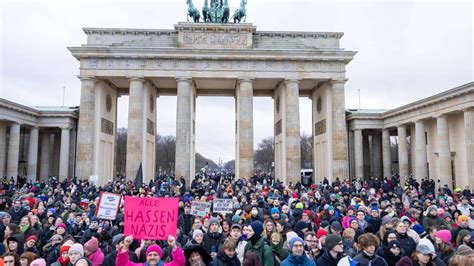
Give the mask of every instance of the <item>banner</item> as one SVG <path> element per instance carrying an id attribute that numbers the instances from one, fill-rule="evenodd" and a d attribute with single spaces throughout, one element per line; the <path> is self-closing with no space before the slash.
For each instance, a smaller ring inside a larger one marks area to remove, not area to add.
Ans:
<path id="1" fill-rule="evenodd" d="M 121 195 L 110 193 L 105 192 L 101 192 L 99 201 L 95 216 L 101 219 L 111 220 L 115 220 L 119 211 L 121 199 Z"/>
<path id="2" fill-rule="evenodd" d="M 192 201 L 191 206 L 191 215 L 203 217 L 207 215 L 210 211 L 211 207 L 211 203 L 207 202 L 204 202 Z"/>
<path id="3" fill-rule="evenodd" d="M 232 199 L 225 199 L 217 198 L 213 200 L 213 212 L 216 213 L 233 213 L 233 204 Z"/>
<path id="4" fill-rule="evenodd" d="M 128 196 L 124 198 L 124 235 L 133 235 L 133 237 L 137 239 L 158 240 L 166 240 L 169 235 L 176 236 L 178 219 L 178 198 L 167 198 L 145 197 L 141 198 Z"/>

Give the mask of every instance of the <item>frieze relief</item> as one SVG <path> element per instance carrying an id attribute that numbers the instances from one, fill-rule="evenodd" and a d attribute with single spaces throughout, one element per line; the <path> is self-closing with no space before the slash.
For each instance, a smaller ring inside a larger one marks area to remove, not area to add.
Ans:
<path id="1" fill-rule="evenodd" d="M 195 70 L 216 71 L 258 71 L 285 72 L 289 71 L 308 72 L 344 72 L 345 66 L 344 62 L 322 61 L 286 61 L 264 60 L 231 60 L 233 59 L 220 60 L 198 59 L 200 60 L 180 59 L 108 59 L 86 58 L 82 60 L 82 69 L 89 69 L 118 70 L 126 69 L 149 70 L 166 70 L 191 71 Z"/>
<path id="2" fill-rule="evenodd" d="M 215 46 L 213 45 L 222 46 L 234 45 L 241 46 L 247 46 L 248 42 L 248 38 L 246 33 L 242 34 L 236 33 L 217 33 L 201 32 L 203 33 L 195 32 L 183 32 L 183 45 L 208 45 Z"/>

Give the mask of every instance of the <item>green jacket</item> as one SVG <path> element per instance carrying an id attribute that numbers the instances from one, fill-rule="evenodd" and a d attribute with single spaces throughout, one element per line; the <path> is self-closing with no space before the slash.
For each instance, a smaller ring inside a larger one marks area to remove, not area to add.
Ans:
<path id="1" fill-rule="evenodd" d="M 245 245 L 244 257 L 245 259 L 245 254 L 249 251 L 253 252 L 259 257 L 260 261 L 263 266 L 274 266 L 274 256 L 271 247 L 267 244 L 265 242 L 263 237 L 259 237 L 261 238 L 254 244 L 256 245 L 252 245 L 251 241 L 248 241 L 246 247 Z M 263 259 L 262 257 L 263 254 Z"/>

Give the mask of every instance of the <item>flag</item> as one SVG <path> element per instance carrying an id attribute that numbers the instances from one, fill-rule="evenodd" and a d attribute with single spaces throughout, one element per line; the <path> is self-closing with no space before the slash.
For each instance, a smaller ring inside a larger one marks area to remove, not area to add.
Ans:
<path id="1" fill-rule="evenodd" d="M 142 187 L 143 181 L 143 180 L 142 163 L 140 163 L 139 169 L 138 169 L 135 180 L 134 181 L 134 185 L 136 189 L 140 189 Z"/>

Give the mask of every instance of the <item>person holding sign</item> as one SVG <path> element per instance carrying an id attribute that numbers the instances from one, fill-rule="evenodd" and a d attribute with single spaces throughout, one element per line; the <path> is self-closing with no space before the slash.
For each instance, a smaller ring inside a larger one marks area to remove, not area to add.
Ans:
<path id="1" fill-rule="evenodd" d="M 169 263 L 165 263 L 161 260 L 162 256 L 162 251 L 161 247 L 155 244 L 148 247 L 146 253 L 146 263 L 134 263 L 130 261 L 128 256 L 129 248 L 133 241 L 133 236 L 129 236 L 125 237 L 124 241 L 120 245 L 120 249 L 118 252 L 116 260 L 116 265 L 125 266 L 185 266 L 185 257 L 183 252 L 181 248 L 177 245 L 175 237 L 170 235 L 167 240 L 168 246 L 172 252 L 172 256 L 173 260 Z"/>

